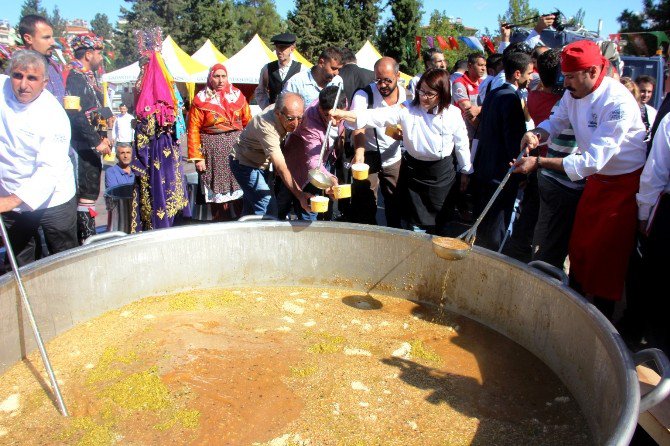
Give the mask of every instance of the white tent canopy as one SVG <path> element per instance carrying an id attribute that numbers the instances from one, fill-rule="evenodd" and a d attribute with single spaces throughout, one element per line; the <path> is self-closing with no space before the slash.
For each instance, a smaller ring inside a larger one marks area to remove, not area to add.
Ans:
<path id="1" fill-rule="evenodd" d="M 190 79 L 193 74 L 207 69 L 207 66 L 193 59 L 179 47 L 169 35 L 162 43 L 162 47 L 161 54 L 168 70 L 176 82 L 190 82 Z M 136 81 L 140 73 L 139 63 L 136 62 L 130 65 L 102 75 L 102 82 L 117 83 L 115 84 Z"/>
<path id="2" fill-rule="evenodd" d="M 361 48 L 355 55 L 357 60 L 357 64 L 359 67 L 371 70 L 374 70 L 374 65 L 376 61 L 382 57 L 382 56 L 372 44 L 368 39 L 365 43 Z"/>
<path id="3" fill-rule="evenodd" d="M 260 72 L 263 66 L 272 60 L 272 53 L 262 41 L 258 35 L 255 35 L 250 42 L 246 45 L 238 52 L 227 60 L 225 64 L 228 74 L 229 81 L 233 83 L 250 84 L 258 84 Z M 202 83 L 206 83 L 209 68 L 197 73 L 191 77 L 191 82 Z"/>
<path id="4" fill-rule="evenodd" d="M 226 56 L 221 53 L 208 38 L 203 44 L 196 52 L 191 55 L 192 59 L 208 67 L 210 67 L 217 63 L 222 63 L 228 60 Z"/>
<path id="5" fill-rule="evenodd" d="M 136 81 L 140 73 L 139 62 L 135 62 L 130 65 L 108 73 L 104 73 L 102 76 L 102 81 L 117 84 Z"/>

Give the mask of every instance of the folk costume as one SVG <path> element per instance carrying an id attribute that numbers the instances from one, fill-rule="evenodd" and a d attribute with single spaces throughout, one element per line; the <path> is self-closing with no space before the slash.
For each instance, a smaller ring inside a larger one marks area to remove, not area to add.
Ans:
<path id="1" fill-rule="evenodd" d="M 175 124 L 181 111 L 178 107 L 178 99 L 175 95 L 172 80 L 159 53 L 155 48 L 148 55 L 149 61 L 144 71 L 140 86 L 136 109 L 137 123 L 135 131 L 136 147 L 131 168 L 137 179 L 133 197 L 131 232 L 171 227 L 175 218 L 180 211 L 184 217 L 190 217 L 190 211 L 179 147 L 176 143 Z M 161 41 L 159 30 L 156 36 L 139 35 L 140 47 L 153 48 L 145 39 L 150 38 L 159 45 Z"/>
<path id="2" fill-rule="evenodd" d="M 96 74 L 91 70 L 86 70 L 79 60 L 74 59 L 69 65 L 65 73 L 67 95 L 80 97 L 81 110 L 67 110 L 72 132 L 71 145 L 76 155 L 75 160 L 76 164 L 75 168 L 77 184 L 77 199 L 94 202 L 99 198 L 102 167 L 101 156 L 96 149 L 101 143 L 103 138 L 102 133 L 106 134 L 106 124 L 100 113 L 103 105 L 103 93 Z M 96 233 L 94 205 L 79 205 L 77 211 L 77 231 L 80 244 L 89 237 Z M 99 50 L 103 49 L 103 39 L 93 34 L 87 34 L 73 37 L 69 44 L 73 52 L 82 49 Z"/>
<path id="3" fill-rule="evenodd" d="M 251 119 L 250 107 L 241 91 L 226 80 L 222 90 L 216 91 L 212 81 L 214 73 L 219 70 L 227 71 L 223 64 L 216 64 L 210 68 L 208 77 L 207 86 L 195 96 L 188 118 L 188 161 L 196 161 L 205 160 L 206 170 L 200 174 L 200 186 L 206 202 L 213 203 L 226 203 L 241 199 L 242 191 L 230 170 L 229 158 L 234 144 L 242 130 Z"/>
<path id="4" fill-rule="evenodd" d="M 571 275 L 583 294 L 590 295 L 610 301 L 621 300 L 629 257 L 634 245 L 637 222 L 637 205 L 634 197 L 638 190 L 641 170 L 646 158 L 645 129 L 637 102 L 624 86 L 611 78 L 604 77 L 607 63 L 596 44 L 589 41 L 579 41 L 568 45 L 562 50 L 561 67 L 563 72 L 573 72 L 601 65 L 603 70 L 592 91 L 583 98 L 575 99 L 567 90 L 554 113 L 538 126 L 554 137 L 572 124 L 580 154 L 571 154 L 562 159 L 563 169 L 572 182 L 586 178 L 586 184 L 577 209 L 569 249 Z"/>

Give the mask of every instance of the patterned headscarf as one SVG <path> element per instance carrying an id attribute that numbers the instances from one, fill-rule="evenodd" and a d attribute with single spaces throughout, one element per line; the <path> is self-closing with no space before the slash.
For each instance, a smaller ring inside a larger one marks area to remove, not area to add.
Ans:
<path id="1" fill-rule="evenodd" d="M 79 49 L 101 50 L 105 48 L 104 47 L 103 38 L 96 35 L 92 33 L 77 35 L 71 38 L 69 44 L 73 52 L 77 51 Z"/>
<path id="2" fill-rule="evenodd" d="M 208 109 L 227 117 L 232 122 L 234 112 L 245 106 L 246 99 L 239 89 L 226 80 L 223 89 L 217 91 L 213 86 L 213 75 L 218 70 L 222 70 L 228 74 L 224 65 L 217 63 L 210 68 L 207 80 L 207 86 L 196 95 L 193 104 L 200 108 Z"/>

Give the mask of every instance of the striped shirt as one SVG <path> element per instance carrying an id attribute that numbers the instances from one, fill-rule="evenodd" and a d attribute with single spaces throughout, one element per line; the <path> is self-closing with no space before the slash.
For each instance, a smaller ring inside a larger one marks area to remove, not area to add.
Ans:
<path id="1" fill-rule="evenodd" d="M 547 154 L 547 158 L 564 158 L 571 154 L 580 153 L 572 126 L 570 125 L 557 135 L 549 140 Z M 571 189 L 580 190 L 584 188 L 585 183 L 585 179 L 577 181 L 571 181 L 569 177 L 565 173 L 550 169 L 540 169 L 540 174 L 550 178 L 564 186 Z M 554 113 L 560 102 L 560 99 L 553 107 L 550 115 Z"/>

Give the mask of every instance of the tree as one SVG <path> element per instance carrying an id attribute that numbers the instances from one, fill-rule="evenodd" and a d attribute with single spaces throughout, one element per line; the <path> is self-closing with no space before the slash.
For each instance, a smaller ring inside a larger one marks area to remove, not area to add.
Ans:
<path id="1" fill-rule="evenodd" d="M 498 21 L 501 23 L 515 23 L 524 22 L 530 24 L 532 23 L 528 19 L 539 15 L 539 11 L 534 8 L 530 8 L 528 0 L 509 0 L 509 5 L 507 10 L 503 16 L 498 16 Z M 536 23 L 533 19 L 532 24 Z"/>
<path id="2" fill-rule="evenodd" d="M 670 29 L 670 0 L 659 0 L 657 3 L 652 0 L 643 0 L 643 11 L 638 13 L 625 9 L 617 19 L 621 27 L 619 33 L 633 33 L 640 32 L 645 34 L 638 35 L 643 39 L 644 45 L 639 44 L 637 45 L 631 44 L 624 46 L 624 52 L 628 54 L 639 55 L 644 56 L 654 54 L 660 43 L 657 36 L 648 32 L 659 31 L 665 31 Z M 667 42 L 662 44 L 664 48 L 664 52 L 667 51 Z M 631 39 L 627 38 L 631 42 L 635 42 Z"/>
<path id="3" fill-rule="evenodd" d="M 287 29 L 298 36 L 297 46 L 300 52 L 308 59 L 315 60 L 323 49 L 329 46 L 342 47 L 348 47 L 354 50 L 362 46 L 365 40 L 373 37 L 379 11 L 374 0 L 297 0 L 295 10 L 288 13 L 287 18 Z"/>
<path id="4" fill-rule="evenodd" d="M 376 0 L 345 0 L 346 7 L 350 13 L 352 24 L 352 28 L 350 29 L 352 41 L 357 45 L 351 45 L 352 49 L 358 48 L 367 40 L 374 40 L 376 35 L 376 30 L 381 10 Z"/>
<path id="5" fill-rule="evenodd" d="M 96 14 L 90 23 L 92 32 L 106 40 L 110 40 L 114 34 L 114 29 L 110 22 L 108 17 L 106 14 L 96 13 Z"/>
<path id="6" fill-rule="evenodd" d="M 467 31 L 462 24 L 454 23 L 447 15 L 446 11 L 442 11 L 434 10 L 430 17 L 428 26 L 424 27 L 420 30 L 420 35 L 433 37 L 440 36 L 444 37 L 453 36 L 455 37 L 474 34 L 473 31 Z M 468 55 L 474 51 L 461 42 L 458 49 L 450 49 L 444 50 L 444 55 L 449 71 L 456 61 L 467 58 Z M 438 42 L 434 42 L 435 47 L 439 48 Z M 426 45 L 426 40 L 424 39 L 421 44 Z"/>
<path id="7" fill-rule="evenodd" d="M 235 4 L 235 11 L 238 18 L 237 22 L 239 25 L 241 42 L 244 44 L 251 40 L 256 33 L 266 42 L 269 43 L 271 37 L 282 32 L 285 28 L 285 23 L 277 12 L 275 4 L 272 0 L 238 0 Z"/>
<path id="8" fill-rule="evenodd" d="M 379 40 L 379 48 L 382 54 L 395 58 L 400 64 L 401 70 L 407 73 L 416 73 L 422 70 L 423 65 L 415 50 L 415 36 L 419 35 L 420 22 L 422 15 L 420 0 L 389 0 L 388 5 L 391 5 L 391 17 L 382 28 Z"/>
<path id="9" fill-rule="evenodd" d="M 41 0 L 25 0 L 22 6 L 21 11 L 21 18 L 27 15 L 34 14 L 39 15 L 46 18 L 48 16 L 47 11 L 41 4 Z"/>
<path id="10" fill-rule="evenodd" d="M 52 13 L 49 19 L 53 27 L 53 36 L 57 38 L 60 37 L 64 37 L 66 29 L 67 21 L 60 15 L 59 6 L 55 5 Z"/>
<path id="11" fill-rule="evenodd" d="M 188 53 L 194 53 L 208 38 L 224 53 L 228 55 L 234 54 L 242 47 L 239 24 L 236 22 L 235 7 L 231 0 L 214 1 L 210 0 L 191 0 L 188 7 L 191 17 L 188 21 L 191 25 L 186 28 L 189 36 L 182 41 L 178 41 Z"/>
<path id="12" fill-rule="evenodd" d="M 118 55 L 117 64 L 121 66 L 127 65 L 138 60 L 139 54 L 134 30 L 149 30 L 156 27 L 164 27 L 165 21 L 160 17 L 156 13 L 152 8 L 152 2 L 147 0 L 126 0 L 126 2 L 132 3 L 131 9 L 127 9 L 122 6 L 120 9 L 120 15 L 119 28 L 114 37 L 116 51 Z"/>

